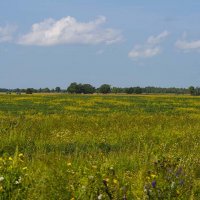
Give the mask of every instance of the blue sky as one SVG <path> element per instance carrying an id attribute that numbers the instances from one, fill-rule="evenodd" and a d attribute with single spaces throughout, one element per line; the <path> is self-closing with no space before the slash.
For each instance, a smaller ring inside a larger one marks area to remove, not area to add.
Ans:
<path id="1" fill-rule="evenodd" d="M 166 1 L 154 0 L 150 1 L 146 0 L 103 0 L 99 1 L 91 0 L 36 0 L 32 1 L 22 0 L 1 0 L 0 6 L 0 88 L 23 88 L 32 87 L 36 88 L 45 87 L 53 88 L 57 86 L 65 88 L 72 82 L 90 83 L 97 87 L 103 83 L 107 83 L 113 86 L 125 87 L 134 86 L 188 87 L 191 85 L 200 86 L 200 28 L 199 24 L 200 16 L 200 2 L 195 0 L 170 0 Z"/>

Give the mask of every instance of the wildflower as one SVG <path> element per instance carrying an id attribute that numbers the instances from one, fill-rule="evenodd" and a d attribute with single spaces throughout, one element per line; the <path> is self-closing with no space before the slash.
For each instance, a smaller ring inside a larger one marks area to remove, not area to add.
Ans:
<path id="1" fill-rule="evenodd" d="M 1 183 L 4 179 L 4 177 L 0 177 L 0 181 Z"/>
<path id="2" fill-rule="evenodd" d="M 68 164 L 67 162 L 67 166 L 71 166 L 72 165 L 70 161 Z"/>
<path id="3" fill-rule="evenodd" d="M 12 157 L 9 157 L 8 160 L 12 161 L 13 160 Z"/>
<path id="4" fill-rule="evenodd" d="M 27 167 L 23 167 L 22 170 L 27 170 Z"/>
<path id="5" fill-rule="evenodd" d="M 157 176 L 155 174 L 151 174 L 151 177 L 154 178 Z"/>
<path id="6" fill-rule="evenodd" d="M 113 178 L 113 183 L 116 184 L 118 183 L 118 180 L 114 179 Z"/>
<path id="7" fill-rule="evenodd" d="M 150 177 L 148 176 L 145 178 L 148 180 L 150 180 Z"/>
<path id="8" fill-rule="evenodd" d="M 151 184 L 154 189 L 156 186 L 156 181 L 154 180 Z"/>
<path id="9" fill-rule="evenodd" d="M 19 179 L 15 181 L 15 183 L 16 185 L 21 183 L 21 177 L 19 177 Z"/>
<path id="10" fill-rule="evenodd" d="M 103 196 L 101 193 L 98 197 L 98 200 L 101 200 Z"/>
<path id="11" fill-rule="evenodd" d="M 174 188 L 175 184 L 175 182 L 172 182 L 171 184 L 171 188 Z"/>
<path id="12" fill-rule="evenodd" d="M 23 157 L 23 154 L 21 153 L 17 156 L 22 157 Z"/>
<path id="13" fill-rule="evenodd" d="M 18 183 L 19 185 L 19 181 L 15 181 L 16 186 Z"/>

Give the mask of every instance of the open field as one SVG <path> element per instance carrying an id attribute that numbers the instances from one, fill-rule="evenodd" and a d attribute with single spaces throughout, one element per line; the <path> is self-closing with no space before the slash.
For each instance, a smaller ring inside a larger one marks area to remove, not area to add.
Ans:
<path id="1" fill-rule="evenodd" d="M 135 96 L 121 95 L 69 95 L 65 94 L 49 95 L 45 94 L 21 95 L 9 95 L 1 94 L 0 100 L 0 199 L 72 199 L 88 200 L 99 199 L 184 199 L 200 199 L 200 97 L 165 95 L 139 95 Z"/>

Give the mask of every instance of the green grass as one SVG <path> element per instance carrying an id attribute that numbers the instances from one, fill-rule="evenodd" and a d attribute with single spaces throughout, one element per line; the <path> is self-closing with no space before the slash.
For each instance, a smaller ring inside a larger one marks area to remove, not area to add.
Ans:
<path id="1" fill-rule="evenodd" d="M 200 97 L 165 95 L 87 95 L 36 95 L 0 95 L 0 186 L 0 199 L 78 199 L 82 200 L 97 199 L 195 199 L 200 199 L 200 103 Z M 157 186 L 152 185 L 155 180 Z M 181 173 L 177 175 L 181 167 Z M 5 179 L 1 181 L 1 176 Z"/>

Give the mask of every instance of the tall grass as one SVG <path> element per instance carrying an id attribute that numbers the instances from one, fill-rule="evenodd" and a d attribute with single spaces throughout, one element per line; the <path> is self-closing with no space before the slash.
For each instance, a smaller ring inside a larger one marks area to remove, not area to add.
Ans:
<path id="1" fill-rule="evenodd" d="M 0 95 L 0 199 L 78 199 L 82 200 L 99 199 L 200 199 L 200 122 L 200 97 L 161 95 L 120 96 L 94 95 L 36 95 Z"/>

